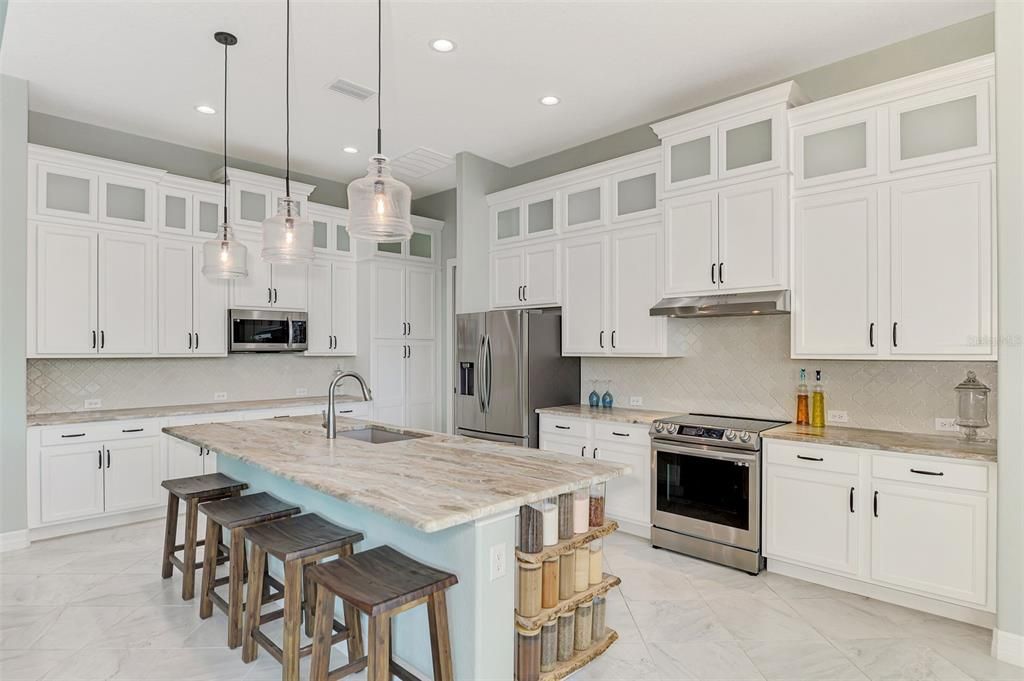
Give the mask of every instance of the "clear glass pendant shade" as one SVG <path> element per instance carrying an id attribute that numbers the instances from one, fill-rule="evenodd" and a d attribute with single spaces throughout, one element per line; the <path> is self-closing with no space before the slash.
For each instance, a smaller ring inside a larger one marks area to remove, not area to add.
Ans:
<path id="1" fill-rule="evenodd" d="M 393 177 L 386 156 L 376 155 L 370 158 L 367 175 L 348 184 L 349 223 L 347 229 L 351 237 L 379 242 L 398 242 L 410 239 L 414 231 L 410 220 L 411 204 L 411 190 L 407 185 Z"/>
<path id="2" fill-rule="evenodd" d="M 247 249 L 245 245 L 232 237 L 230 226 L 225 223 L 220 226 L 218 237 L 204 242 L 203 249 L 203 263 L 202 272 L 205 277 L 212 279 L 238 279 L 247 277 Z"/>
<path id="3" fill-rule="evenodd" d="M 314 258 L 314 228 L 311 222 L 300 216 L 299 206 L 298 202 L 289 197 L 282 197 L 279 201 L 277 214 L 265 220 L 262 224 L 262 245 L 261 257 L 264 261 L 280 264 L 301 264 L 311 262 Z"/>

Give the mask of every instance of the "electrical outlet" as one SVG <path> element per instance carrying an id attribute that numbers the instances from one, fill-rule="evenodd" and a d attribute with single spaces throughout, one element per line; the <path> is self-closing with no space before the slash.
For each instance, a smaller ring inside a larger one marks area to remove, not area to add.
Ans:
<path id="1" fill-rule="evenodd" d="M 843 410 L 827 410 L 827 423 L 848 423 L 849 421 L 848 413 Z"/>
<path id="2" fill-rule="evenodd" d="M 300 397 L 304 397 L 308 395 L 308 389 L 304 388 L 297 388 L 295 392 L 296 396 Z"/>
<path id="3" fill-rule="evenodd" d="M 955 423 L 956 419 L 954 418 L 935 418 L 935 430 L 939 431 L 958 432 L 958 428 Z"/>
<path id="4" fill-rule="evenodd" d="M 101 408 L 102 404 L 102 399 L 86 399 L 84 402 L 84 409 L 97 409 Z"/>
<path id="5" fill-rule="evenodd" d="M 227 401 L 227 392 L 216 392 L 213 397 L 214 401 Z"/>
<path id="6" fill-rule="evenodd" d="M 506 545 L 503 543 L 490 546 L 490 580 L 494 581 L 503 577 L 506 575 Z"/>
<path id="7" fill-rule="evenodd" d="M 643 404 L 643 398 L 640 396 L 631 396 L 629 399 L 629 403 L 631 407 L 641 407 Z"/>

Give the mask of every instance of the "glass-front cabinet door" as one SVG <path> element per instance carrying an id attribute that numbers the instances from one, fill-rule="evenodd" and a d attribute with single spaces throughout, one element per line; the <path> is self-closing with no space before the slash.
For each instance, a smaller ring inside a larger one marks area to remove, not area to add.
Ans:
<path id="1" fill-rule="evenodd" d="M 718 177 L 724 178 L 781 167 L 784 154 L 784 134 L 781 108 L 775 108 L 735 118 L 720 125 L 718 129 Z"/>
<path id="2" fill-rule="evenodd" d="M 329 251 L 329 239 L 332 223 L 331 219 L 327 216 L 311 211 L 307 217 L 313 226 L 313 243 L 314 249 L 321 251 Z"/>
<path id="3" fill-rule="evenodd" d="M 40 215 L 81 219 L 95 221 L 98 215 L 97 200 L 98 174 L 72 168 L 42 163 L 37 165 L 36 212 Z"/>
<path id="4" fill-rule="evenodd" d="M 190 235 L 192 231 L 193 216 L 192 211 L 192 196 L 190 192 L 166 188 L 161 188 L 159 192 L 158 228 L 162 231 L 174 234 L 185 235 Z"/>
<path id="5" fill-rule="evenodd" d="M 260 229 L 264 220 L 276 210 L 274 202 L 274 193 L 269 189 L 257 186 L 231 183 L 231 221 L 234 226 L 256 229 Z"/>
<path id="6" fill-rule="evenodd" d="M 414 260 L 421 261 L 433 262 L 434 258 L 434 236 L 431 232 L 419 231 L 414 231 L 408 243 L 408 257 Z"/>
<path id="7" fill-rule="evenodd" d="M 562 195 L 564 225 L 567 230 L 575 230 L 599 227 L 607 223 L 607 205 L 608 183 L 606 179 L 601 179 L 576 185 L 563 190 Z"/>
<path id="8" fill-rule="evenodd" d="M 540 237 L 554 234 L 556 229 L 558 201 L 559 197 L 557 192 L 527 199 L 525 203 L 526 213 L 526 237 Z"/>
<path id="9" fill-rule="evenodd" d="M 523 206 L 521 200 L 504 204 L 496 205 L 491 208 L 491 230 L 494 243 L 509 242 L 521 239 L 523 234 Z"/>
<path id="10" fill-rule="evenodd" d="M 666 141 L 668 152 L 665 156 L 665 190 L 673 190 L 718 179 L 718 128 L 713 126 L 679 134 Z"/>
<path id="11" fill-rule="evenodd" d="M 223 195 L 207 195 L 195 194 L 192 199 L 193 213 L 193 230 L 196 236 L 204 236 L 216 235 L 223 220 Z"/>
<path id="12" fill-rule="evenodd" d="M 613 221 L 623 221 L 643 218 L 655 215 L 659 212 L 659 164 L 654 164 L 616 174 L 612 179 Z"/>
<path id="13" fill-rule="evenodd" d="M 945 89 L 923 95 L 902 100 L 890 106 L 890 169 L 894 171 L 975 156 L 992 154 L 990 127 L 991 95 L 990 83 L 986 80 Z"/>
<path id="14" fill-rule="evenodd" d="M 150 182 L 127 177 L 108 175 L 99 175 L 99 222 L 137 227 L 152 227 L 155 221 L 156 185 Z"/>
<path id="15" fill-rule="evenodd" d="M 795 157 L 794 162 L 796 187 L 810 187 L 875 175 L 877 171 L 876 135 L 877 117 L 874 109 L 836 116 L 793 128 Z"/>
<path id="16" fill-rule="evenodd" d="M 333 249 L 337 253 L 351 254 L 352 250 L 351 239 L 347 229 L 347 224 L 341 220 L 336 220 L 331 223 L 331 228 L 334 234 Z"/>

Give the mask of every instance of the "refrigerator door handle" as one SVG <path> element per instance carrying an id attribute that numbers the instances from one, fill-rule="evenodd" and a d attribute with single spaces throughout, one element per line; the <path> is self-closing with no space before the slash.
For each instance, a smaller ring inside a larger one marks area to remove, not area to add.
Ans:
<path id="1" fill-rule="evenodd" d="M 490 337 L 488 334 L 485 338 L 486 347 L 485 364 L 486 375 L 485 379 L 486 383 L 486 412 L 490 410 L 492 391 L 492 353 Z"/>
<path id="2" fill-rule="evenodd" d="M 484 393 L 484 360 L 483 358 L 486 339 L 484 335 L 481 335 L 477 353 L 477 368 L 474 379 L 478 405 L 481 413 L 486 413 L 486 407 Z"/>

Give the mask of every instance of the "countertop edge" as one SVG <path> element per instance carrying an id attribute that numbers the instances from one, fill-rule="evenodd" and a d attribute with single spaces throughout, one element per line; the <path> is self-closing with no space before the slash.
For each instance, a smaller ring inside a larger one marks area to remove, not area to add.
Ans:
<path id="1" fill-rule="evenodd" d="M 965 451 L 956 447 L 958 441 L 950 437 L 949 448 L 918 446 L 871 440 L 870 436 L 865 437 L 860 429 L 850 429 L 858 432 L 851 433 L 835 432 L 836 428 L 832 427 L 833 433 L 824 432 L 820 433 L 787 431 L 786 428 L 793 428 L 792 423 L 760 433 L 762 438 L 783 441 L 842 447 L 867 449 L 877 451 L 940 457 L 952 459 L 985 463 L 996 463 L 998 459 L 997 451 L 992 453 Z M 939 437 L 925 434 L 905 433 L 894 431 L 879 431 L 879 438 L 892 437 Z"/>
<path id="2" fill-rule="evenodd" d="M 537 408 L 534 413 L 597 421 L 605 421 L 629 424 L 650 426 L 654 420 L 679 415 L 675 412 L 670 412 L 623 407 L 614 407 L 610 408 L 594 407 L 584 404 L 572 404 Z"/>

